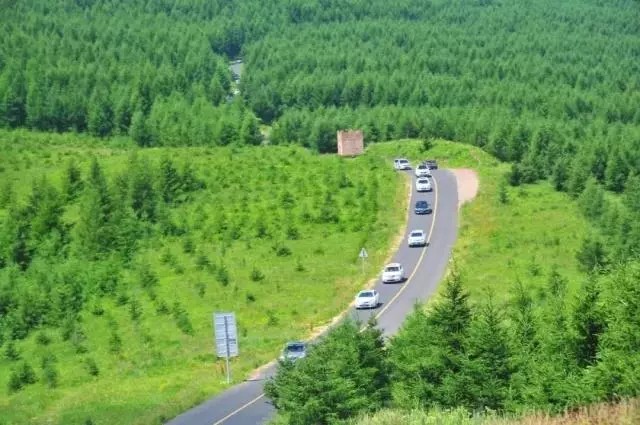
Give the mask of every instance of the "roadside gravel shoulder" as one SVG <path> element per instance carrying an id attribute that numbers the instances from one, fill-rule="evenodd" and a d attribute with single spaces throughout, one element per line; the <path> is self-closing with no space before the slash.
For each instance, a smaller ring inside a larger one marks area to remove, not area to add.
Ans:
<path id="1" fill-rule="evenodd" d="M 473 169 L 461 168 L 459 169 L 451 169 L 450 171 L 455 175 L 456 179 L 458 195 L 458 208 L 460 208 L 464 203 L 472 201 L 477 195 L 479 188 L 479 179 L 477 174 Z"/>

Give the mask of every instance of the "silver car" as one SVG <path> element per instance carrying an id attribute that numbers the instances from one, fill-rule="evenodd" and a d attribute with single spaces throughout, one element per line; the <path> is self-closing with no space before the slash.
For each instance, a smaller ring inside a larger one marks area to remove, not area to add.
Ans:
<path id="1" fill-rule="evenodd" d="M 408 238 L 408 245 L 409 247 L 420 246 L 426 246 L 427 242 L 426 239 L 426 235 L 424 231 L 422 230 L 416 229 L 418 230 L 412 230 L 409 235 Z"/>
<path id="2" fill-rule="evenodd" d="M 286 344 L 280 357 L 280 361 L 290 361 L 294 362 L 305 357 L 306 353 L 307 344 L 305 342 L 297 341 L 291 341 Z"/>
<path id="3" fill-rule="evenodd" d="M 407 170 L 411 169 L 411 167 L 410 163 L 407 159 L 401 158 L 394 160 L 394 168 L 397 170 Z"/>

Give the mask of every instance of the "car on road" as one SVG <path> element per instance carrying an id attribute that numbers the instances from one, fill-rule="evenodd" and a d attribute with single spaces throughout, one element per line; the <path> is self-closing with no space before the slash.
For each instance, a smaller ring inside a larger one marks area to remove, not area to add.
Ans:
<path id="1" fill-rule="evenodd" d="M 290 361 L 294 362 L 305 357 L 306 355 L 307 343 L 300 341 L 291 341 L 286 343 L 281 355 L 280 358 L 281 361 Z"/>
<path id="2" fill-rule="evenodd" d="M 399 263 L 391 263 L 386 265 L 382 273 L 382 282 L 387 283 L 402 282 L 404 279 L 404 271 L 402 265 Z"/>
<path id="3" fill-rule="evenodd" d="M 374 290 L 362 290 L 356 295 L 355 300 L 355 309 L 370 308 L 377 308 L 379 304 L 379 293 Z"/>
<path id="4" fill-rule="evenodd" d="M 431 172 L 429 167 L 425 164 L 421 164 L 416 167 L 415 171 L 415 175 L 418 177 L 431 177 Z"/>
<path id="5" fill-rule="evenodd" d="M 432 213 L 432 209 L 429 204 L 426 200 L 420 200 L 415 203 L 415 207 L 414 210 L 415 214 L 428 214 Z"/>
<path id="6" fill-rule="evenodd" d="M 394 168 L 397 170 L 407 170 L 411 169 L 411 167 L 410 163 L 407 159 L 401 158 L 394 160 Z"/>
<path id="7" fill-rule="evenodd" d="M 437 161 L 432 159 L 428 159 L 423 162 L 423 164 L 426 166 L 431 170 L 439 169 L 438 168 Z"/>
<path id="8" fill-rule="evenodd" d="M 430 181 L 427 177 L 421 177 L 416 180 L 416 184 L 415 184 L 417 193 L 418 192 L 425 192 L 432 191 L 432 185 Z"/>
<path id="9" fill-rule="evenodd" d="M 411 231 L 408 237 L 408 245 L 409 247 L 420 246 L 426 246 L 427 243 L 426 238 L 426 233 L 422 230 L 417 229 Z"/>

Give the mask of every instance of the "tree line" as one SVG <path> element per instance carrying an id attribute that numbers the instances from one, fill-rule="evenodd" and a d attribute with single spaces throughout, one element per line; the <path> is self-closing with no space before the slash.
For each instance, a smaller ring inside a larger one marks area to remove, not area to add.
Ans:
<path id="1" fill-rule="evenodd" d="M 400 332 L 387 345 L 373 322 L 361 333 L 358 324 L 348 321 L 340 325 L 325 338 L 310 348 L 306 358 L 295 363 L 281 363 L 275 377 L 267 383 L 265 390 L 287 422 L 293 424 L 331 424 L 388 407 L 407 409 L 452 408 L 463 407 L 470 412 L 481 413 L 487 409 L 501 413 L 539 410 L 558 412 L 571 407 L 603 400 L 611 401 L 637 394 L 638 364 L 637 344 L 638 306 L 633 300 L 638 296 L 637 279 L 640 270 L 637 263 L 628 263 L 606 276 L 590 275 L 576 295 L 568 295 L 566 281 L 556 268 L 548 274 L 546 297 L 537 300 L 529 292 L 524 281 L 513 284 L 515 296 L 504 306 L 495 302 L 489 297 L 473 304 L 464 288 L 463 279 L 455 273 L 448 279 L 441 297 L 428 309 L 417 308 L 408 318 Z"/>

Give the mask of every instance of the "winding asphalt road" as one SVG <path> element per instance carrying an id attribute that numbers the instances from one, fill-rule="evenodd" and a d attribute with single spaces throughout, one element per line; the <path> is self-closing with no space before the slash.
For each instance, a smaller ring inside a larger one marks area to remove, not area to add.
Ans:
<path id="1" fill-rule="evenodd" d="M 381 306 L 373 310 L 350 310 L 348 315 L 365 323 L 371 316 L 376 316 L 379 327 L 387 337 L 397 332 L 407 314 L 411 312 L 416 302 L 426 299 L 433 294 L 445 272 L 447 264 L 457 233 L 458 196 L 455 176 L 447 170 L 434 170 L 432 180 L 434 191 L 426 193 L 415 192 L 415 176 L 412 180 L 412 190 L 408 223 L 403 242 L 391 261 L 403 264 L 407 281 L 397 284 L 382 284 L 379 279 L 374 288 L 380 293 Z M 273 417 L 275 410 L 263 394 L 262 389 L 264 381 L 275 374 L 276 365 L 272 365 L 264 370 L 256 379 L 246 381 L 195 407 L 168 422 L 169 425 L 242 425 L 263 424 Z M 428 245 L 424 248 L 409 248 L 406 243 L 408 233 L 415 229 L 422 229 L 428 233 Z M 433 213 L 429 215 L 417 215 L 412 211 L 415 201 L 426 199 L 432 205 Z M 405 171 L 413 176 L 413 170 Z"/>

